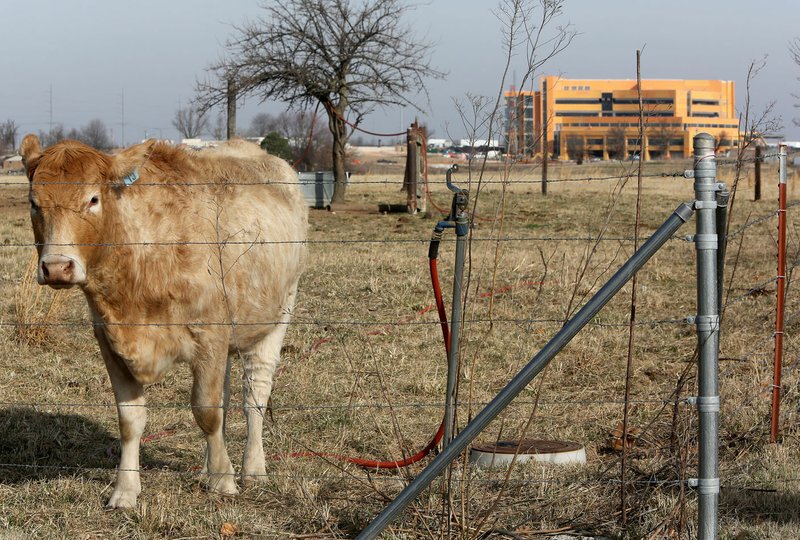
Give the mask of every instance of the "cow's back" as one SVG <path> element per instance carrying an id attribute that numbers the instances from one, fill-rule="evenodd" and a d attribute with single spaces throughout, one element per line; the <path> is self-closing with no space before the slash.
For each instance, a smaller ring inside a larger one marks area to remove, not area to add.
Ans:
<path id="1" fill-rule="evenodd" d="M 298 175 L 285 160 L 267 154 L 255 144 L 235 140 L 209 151 L 199 152 L 195 158 L 199 172 L 217 184 L 215 203 L 199 210 L 210 210 L 207 219 L 214 219 L 213 235 L 218 236 L 211 241 L 223 244 L 216 253 L 218 259 L 209 261 L 211 279 L 224 278 L 226 300 L 231 317 L 238 323 L 245 323 L 238 332 L 237 340 L 245 342 L 258 339 L 265 329 L 254 323 L 279 321 L 303 267 L 306 252 L 307 206 L 298 185 Z"/>

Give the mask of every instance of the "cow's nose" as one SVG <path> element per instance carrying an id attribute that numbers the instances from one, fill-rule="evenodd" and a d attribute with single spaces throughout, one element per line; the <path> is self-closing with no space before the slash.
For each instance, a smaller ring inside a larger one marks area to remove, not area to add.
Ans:
<path id="1" fill-rule="evenodd" d="M 42 270 L 42 274 L 47 282 L 52 283 L 71 283 L 74 276 L 74 270 L 75 266 L 73 260 L 67 257 L 61 256 L 51 256 L 41 262 Z"/>

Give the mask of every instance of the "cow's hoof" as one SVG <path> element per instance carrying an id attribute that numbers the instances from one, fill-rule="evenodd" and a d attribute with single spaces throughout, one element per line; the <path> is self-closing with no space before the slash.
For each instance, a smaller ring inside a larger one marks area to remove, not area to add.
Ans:
<path id="1" fill-rule="evenodd" d="M 132 509 L 136 507 L 138 494 L 133 491 L 115 490 L 105 507 L 107 510 L 120 509 Z"/>
<path id="2" fill-rule="evenodd" d="M 238 495 L 239 492 L 232 474 L 224 474 L 220 475 L 213 475 L 208 479 L 207 488 L 210 492 L 225 496 L 233 496 Z"/>
<path id="3" fill-rule="evenodd" d="M 267 478 L 266 476 L 266 472 L 253 472 L 255 473 L 242 474 L 242 484 L 247 487 L 259 485 L 265 483 Z"/>

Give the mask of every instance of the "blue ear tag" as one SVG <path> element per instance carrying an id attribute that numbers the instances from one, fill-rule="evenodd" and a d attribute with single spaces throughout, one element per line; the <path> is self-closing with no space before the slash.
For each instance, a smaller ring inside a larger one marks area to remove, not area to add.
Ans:
<path id="1" fill-rule="evenodd" d="M 139 179 L 139 173 L 137 169 L 136 169 L 128 175 L 122 179 L 125 185 L 128 186 L 132 185 L 135 181 Z"/>

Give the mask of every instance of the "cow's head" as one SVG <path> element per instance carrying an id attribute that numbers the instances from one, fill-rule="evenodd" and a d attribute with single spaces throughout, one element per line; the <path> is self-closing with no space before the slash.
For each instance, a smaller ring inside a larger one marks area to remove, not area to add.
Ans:
<path id="1" fill-rule="evenodd" d="M 90 268 L 101 246 L 108 241 L 108 213 L 116 206 L 115 202 L 125 195 L 126 186 L 122 180 L 136 174 L 147 158 L 154 141 L 149 141 L 129 148 L 112 157 L 77 141 L 65 140 L 43 150 L 36 135 L 27 135 L 22 141 L 20 151 L 30 183 L 29 197 L 31 218 L 39 258 L 37 273 L 37 283 L 57 288 L 66 288 L 87 283 Z"/>

